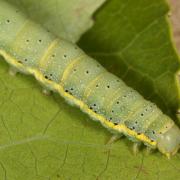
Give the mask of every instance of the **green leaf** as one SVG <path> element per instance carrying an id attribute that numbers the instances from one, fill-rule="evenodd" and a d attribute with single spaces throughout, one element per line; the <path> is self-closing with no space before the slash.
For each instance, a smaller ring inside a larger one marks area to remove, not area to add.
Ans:
<path id="1" fill-rule="evenodd" d="M 78 109 L 70 106 L 57 94 L 50 96 L 44 96 L 41 92 L 41 86 L 30 76 L 18 74 L 15 78 L 8 75 L 8 66 L 4 61 L 0 61 L 0 67 L 0 164 L 0 179 L 17 180 L 37 180 L 84 179 L 88 180 L 95 179 L 140 179 L 144 180 L 159 179 L 167 180 L 172 179 L 179 179 L 180 158 L 179 153 L 170 160 L 169 160 L 157 151 L 147 156 L 144 150 L 141 150 L 137 156 L 134 156 L 131 149 L 132 143 L 125 138 L 110 146 L 104 145 L 110 138 L 111 134 L 97 122 L 93 121 Z M 175 73 L 179 67 L 178 59 L 171 42 L 168 25 L 165 16 L 168 10 L 168 7 L 163 0 L 110 0 L 95 14 L 96 24 L 83 38 L 78 44 L 91 55 L 95 56 L 105 66 L 111 71 L 124 79 L 130 85 L 137 89 L 146 97 L 157 103 L 165 112 L 172 115 L 178 105 L 178 93 L 175 82 Z M 50 22 L 48 18 L 53 19 L 54 9 L 47 19 L 40 16 L 38 19 L 42 19 L 43 24 Z M 48 9 L 48 5 L 39 7 L 42 11 Z M 55 26 L 60 27 L 56 18 L 56 24 L 52 25 L 52 30 Z M 25 1 L 19 1 L 19 6 L 24 5 Z M 29 12 L 33 13 L 34 9 L 29 8 Z M 40 5 L 43 1 L 37 1 Z"/>
<path id="2" fill-rule="evenodd" d="M 83 33 L 89 29 L 93 24 L 92 15 L 97 9 L 99 7 L 106 1 L 104 0 L 90 0 L 92 1 L 86 0 L 41 0 L 39 1 L 35 0 L 6 0 L 14 4 L 19 8 L 25 12 L 29 17 L 40 23 L 44 25 L 44 27 L 48 29 L 56 35 L 66 39 L 73 42 L 77 42 Z"/>

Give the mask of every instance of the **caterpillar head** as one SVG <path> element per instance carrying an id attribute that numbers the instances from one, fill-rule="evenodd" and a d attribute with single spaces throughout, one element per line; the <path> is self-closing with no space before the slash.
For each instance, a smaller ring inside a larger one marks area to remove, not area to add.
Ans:
<path id="1" fill-rule="evenodd" d="M 169 158 L 171 157 L 169 156 L 176 154 L 180 147 L 180 129 L 175 125 L 173 125 L 169 130 L 159 136 L 157 140 L 157 146 L 160 152 L 161 152 L 167 156 Z"/>

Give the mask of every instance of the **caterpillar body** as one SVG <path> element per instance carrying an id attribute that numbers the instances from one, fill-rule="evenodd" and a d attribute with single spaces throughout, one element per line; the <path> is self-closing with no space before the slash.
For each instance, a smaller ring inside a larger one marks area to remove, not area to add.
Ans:
<path id="1" fill-rule="evenodd" d="M 121 79 L 110 73 L 96 61 L 87 55 L 80 49 L 76 45 L 56 37 L 39 25 L 29 19 L 16 8 L 3 1 L 0 1 L 0 53 L 9 64 L 17 71 L 28 74 L 32 74 L 46 89 L 58 92 L 63 97 L 71 104 L 78 106 L 81 110 L 88 114 L 91 118 L 97 120 L 114 133 L 118 135 L 124 134 L 131 140 L 137 144 L 142 142 L 147 146 L 154 149 L 157 148 L 164 154 L 169 157 L 178 151 L 180 144 L 180 130 L 169 117 L 162 113 L 160 109 L 154 104 L 146 100 L 137 92 L 125 84 Z"/>

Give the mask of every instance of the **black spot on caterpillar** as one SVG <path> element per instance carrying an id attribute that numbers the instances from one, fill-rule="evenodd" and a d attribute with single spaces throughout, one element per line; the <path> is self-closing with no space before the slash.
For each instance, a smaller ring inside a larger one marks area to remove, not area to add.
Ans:
<path id="1" fill-rule="evenodd" d="M 34 75 L 36 79 L 48 89 L 59 92 L 59 94 L 67 100 L 70 104 L 74 104 L 79 107 L 93 119 L 97 120 L 109 129 L 118 134 L 123 134 L 136 143 L 142 142 L 146 145 L 152 148 L 157 148 L 164 154 L 168 156 L 175 154 L 178 151 L 180 143 L 180 131 L 179 129 L 170 118 L 161 112 L 156 105 L 146 100 L 134 90 L 126 85 L 123 81 L 103 68 L 99 63 L 87 55 L 80 49 L 76 45 L 56 37 L 44 29 L 39 25 L 26 18 L 20 11 L 3 1 L 0 1 L 0 53 L 12 67 L 21 72 Z"/>

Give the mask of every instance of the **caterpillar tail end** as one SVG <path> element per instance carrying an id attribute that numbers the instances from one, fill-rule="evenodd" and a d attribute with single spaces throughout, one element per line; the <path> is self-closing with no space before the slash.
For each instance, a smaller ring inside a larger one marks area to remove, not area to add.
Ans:
<path id="1" fill-rule="evenodd" d="M 161 153 L 165 154 L 169 160 L 170 158 L 170 157 L 176 154 L 180 147 L 180 129 L 175 125 L 173 125 L 170 129 L 163 134 L 160 135 L 157 140 L 157 147 Z"/>

